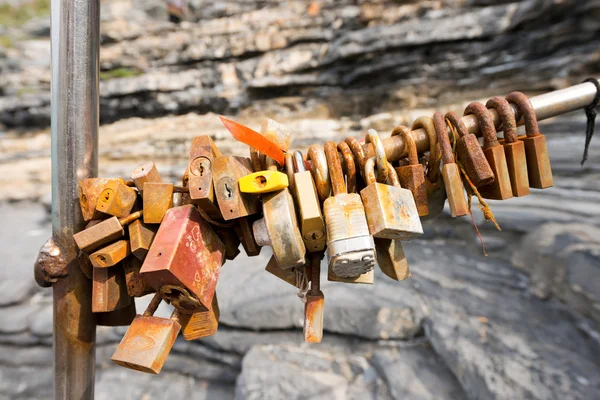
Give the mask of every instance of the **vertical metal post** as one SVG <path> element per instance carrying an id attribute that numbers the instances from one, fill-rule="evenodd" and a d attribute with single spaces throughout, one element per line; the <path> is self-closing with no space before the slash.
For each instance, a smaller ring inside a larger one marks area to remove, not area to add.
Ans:
<path id="1" fill-rule="evenodd" d="M 98 101 L 99 12 L 99 0 L 51 0 L 52 77 L 52 116 L 51 123 L 52 145 L 52 212 L 53 238 L 62 248 L 68 260 L 68 275 L 53 285 L 54 307 L 54 399 L 93 399 L 94 393 L 96 319 L 91 310 L 91 282 L 82 274 L 76 258 L 77 252 L 72 235 L 82 228 L 83 222 L 78 201 L 78 179 L 97 176 L 97 153 L 99 114 Z"/>

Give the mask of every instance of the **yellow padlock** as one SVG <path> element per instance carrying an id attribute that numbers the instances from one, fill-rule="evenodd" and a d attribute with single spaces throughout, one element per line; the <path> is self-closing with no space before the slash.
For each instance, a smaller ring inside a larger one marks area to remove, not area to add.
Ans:
<path id="1" fill-rule="evenodd" d="M 288 176 L 284 173 L 276 171 L 260 171 L 245 176 L 239 179 L 239 187 L 241 192 L 246 193 L 259 194 L 272 192 L 282 190 L 288 187 L 289 183 Z"/>

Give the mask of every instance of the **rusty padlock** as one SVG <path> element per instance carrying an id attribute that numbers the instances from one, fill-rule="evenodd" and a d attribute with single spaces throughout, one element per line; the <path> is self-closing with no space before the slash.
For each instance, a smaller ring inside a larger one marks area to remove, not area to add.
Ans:
<path id="1" fill-rule="evenodd" d="M 171 318 L 160 318 L 153 315 L 161 301 L 160 295 L 156 294 L 145 311 L 143 315 L 137 315 L 125 334 L 111 358 L 116 363 L 121 366 L 138 371 L 155 374 L 159 373 L 175 342 L 181 328 L 178 320 L 178 310 L 174 311 Z"/>
<path id="2" fill-rule="evenodd" d="M 107 215 L 97 210 L 96 206 L 99 196 L 110 179 L 100 178 L 81 179 L 78 183 L 79 185 L 79 200 L 83 218 L 86 222 L 105 218 Z"/>
<path id="3" fill-rule="evenodd" d="M 142 265 L 142 261 L 135 257 L 127 257 L 122 263 L 125 276 L 125 280 L 129 296 L 134 297 L 141 297 L 155 292 L 154 288 L 151 286 L 141 277 L 140 272 Z"/>
<path id="4" fill-rule="evenodd" d="M 256 256 L 260 254 L 262 247 L 256 242 L 253 231 L 253 224 L 256 218 L 248 216 L 250 217 L 242 217 L 237 220 L 238 222 L 234 229 L 248 257 Z"/>
<path id="5" fill-rule="evenodd" d="M 215 232 L 220 239 L 223 243 L 225 247 L 225 258 L 228 260 L 234 260 L 240 252 L 239 247 L 241 242 L 240 239 L 236 233 L 232 228 L 220 227 L 214 227 Z"/>
<path id="6" fill-rule="evenodd" d="M 128 227 L 129 238 L 131 253 L 140 260 L 144 260 L 153 240 L 157 230 L 156 226 L 146 224 L 138 219 L 130 224 Z"/>
<path id="7" fill-rule="evenodd" d="M 137 194 L 136 190 L 130 187 L 121 179 L 111 179 L 104 187 L 98 198 L 96 205 L 97 211 L 114 216 L 118 218 L 124 218 L 130 214 L 137 199 Z"/>
<path id="8" fill-rule="evenodd" d="M 308 150 L 307 159 L 310 163 L 311 169 L 311 173 L 313 177 L 316 190 L 321 202 L 323 202 L 329 197 L 331 190 L 331 185 L 328 164 L 324 151 L 318 145 L 311 145 Z"/>
<path id="9" fill-rule="evenodd" d="M 374 238 L 376 250 L 377 263 L 381 271 L 390 278 L 397 281 L 401 281 L 411 277 L 409 266 L 400 239 L 392 239 Z"/>
<path id="10" fill-rule="evenodd" d="M 133 321 L 136 315 L 136 311 L 135 302 L 131 301 L 129 305 L 110 312 L 105 312 L 95 313 L 96 321 L 97 326 L 108 326 L 112 327 L 121 326 L 129 326 Z"/>
<path id="11" fill-rule="evenodd" d="M 372 270 L 375 263 L 375 255 L 373 238 L 370 233 L 361 196 L 355 193 L 348 193 L 344 182 L 344 178 L 336 144 L 329 140 L 325 145 L 325 150 L 334 196 L 327 198 L 324 203 L 323 213 L 325 217 L 328 240 L 328 260 L 330 267 L 335 275 L 341 278 L 356 277 Z"/>
<path id="12" fill-rule="evenodd" d="M 488 109 L 482 103 L 474 102 L 468 105 L 465 110 L 464 115 L 468 115 L 472 114 L 476 116 L 483 136 L 483 151 L 496 179 L 490 184 L 479 188 L 479 192 L 484 198 L 500 200 L 505 200 L 513 197 L 509 173 L 503 146 L 498 141 L 496 132 L 492 117 Z"/>
<path id="13" fill-rule="evenodd" d="M 508 101 L 500 97 L 492 97 L 486 104 L 487 109 L 495 109 L 500 118 L 504 139 L 502 143 L 504 149 L 513 196 L 518 197 L 527 195 L 530 193 L 525 146 L 523 141 L 518 140 L 516 121 L 513 110 Z"/>
<path id="14" fill-rule="evenodd" d="M 189 314 L 186 314 L 182 312 L 178 313 L 178 321 L 181 326 L 181 332 L 184 339 L 190 341 L 214 335 L 217 331 L 220 316 L 220 312 L 216 292 L 215 294 L 210 309 L 204 311 L 200 311 Z"/>
<path id="15" fill-rule="evenodd" d="M 540 189 L 548 188 L 553 186 L 553 178 L 546 140 L 545 136 L 540 133 L 535 112 L 529 100 L 523 93 L 518 92 L 514 92 L 505 97 L 509 102 L 515 104 L 523 117 L 526 130 L 526 137 L 518 138 L 525 143 L 525 149 L 527 161 L 527 166 L 529 182 L 529 187 Z"/>
<path id="16" fill-rule="evenodd" d="M 115 242 L 93 253 L 89 257 L 93 267 L 98 268 L 106 268 L 114 266 L 121 261 L 131 253 L 130 245 L 128 240 L 123 239 Z"/>
<path id="17" fill-rule="evenodd" d="M 180 301 L 191 306 L 198 304 L 206 309 L 210 307 L 225 254 L 225 247 L 211 227 L 200 215 L 193 205 L 187 205 L 168 210 L 160 226 L 140 272 L 142 277 L 168 301 L 173 295 Z M 172 288 L 180 288 L 189 291 L 189 299 L 179 299 L 182 294 L 187 294 L 182 290 L 172 290 Z"/>
<path id="18" fill-rule="evenodd" d="M 215 194 L 213 180 L 214 159 L 223 156 L 212 139 L 207 135 L 195 137 L 192 141 L 189 156 L 189 178 L 188 182 L 189 190 L 189 197 L 193 203 L 203 210 L 206 214 L 215 219 L 221 219 L 222 217 Z"/>
<path id="19" fill-rule="evenodd" d="M 139 165 L 133 170 L 132 175 L 132 179 L 136 187 L 141 194 L 143 193 L 143 189 L 144 183 L 149 182 L 163 182 L 158 172 L 154 162 L 148 161 Z"/>
<path id="20" fill-rule="evenodd" d="M 242 193 L 239 188 L 238 181 L 241 177 L 252 173 L 250 161 L 247 157 L 222 156 L 214 159 L 213 164 L 213 179 L 215 191 L 221 213 L 225 221 L 259 213 L 261 209 L 258 195 L 254 194 Z"/>
<path id="21" fill-rule="evenodd" d="M 93 268 L 92 289 L 92 312 L 110 312 L 124 307 L 130 304 L 132 300 L 128 293 L 124 272 L 121 264 L 107 268 Z"/>
<path id="22" fill-rule="evenodd" d="M 143 209 L 144 213 L 143 218 L 145 224 L 160 224 L 167 210 L 172 207 L 173 203 L 174 186 L 172 183 L 160 182 L 144 182 L 143 199 Z"/>
<path id="23" fill-rule="evenodd" d="M 448 199 L 449 206 L 452 217 L 455 217 L 467 215 L 469 211 L 465 195 L 459 168 L 455 161 L 451 145 L 448 134 L 448 129 L 442 113 L 436 112 L 433 117 L 434 124 L 442 156 L 443 163 L 442 170 L 442 175 L 445 188 Z"/>
<path id="24" fill-rule="evenodd" d="M 271 255 L 271 257 L 265 268 L 265 270 L 275 276 L 291 285 L 295 287 L 297 286 L 297 278 L 296 269 L 284 269 L 279 266 L 275 257 Z"/>
<path id="25" fill-rule="evenodd" d="M 420 216 L 425 216 L 429 214 L 427 195 L 425 183 L 425 171 L 423 166 L 419 161 L 417 149 L 415 142 L 410 133 L 410 128 L 403 126 L 399 126 L 393 129 L 392 136 L 401 135 L 404 141 L 404 145 L 407 152 L 408 165 L 401 166 L 394 168 L 397 174 L 402 187 L 411 191 Z"/>
<path id="26" fill-rule="evenodd" d="M 111 242 L 123 237 L 125 233 L 123 227 L 138 219 L 143 215 L 143 211 L 137 211 L 124 218 L 120 219 L 113 217 L 94 224 L 84 230 L 73 235 L 76 244 L 81 251 L 88 254 L 98 249 Z"/>
<path id="27" fill-rule="evenodd" d="M 494 174 L 485 156 L 476 136 L 468 133 L 468 129 L 460 117 L 455 112 L 446 112 L 445 119 L 457 130 L 459 137 L 456 143 L 456 149 L 458 158 L 466 173 L 473 185 L 478 188 L 492 183 L 495 179 Z"/>
<path id="28" fill-rule="evenodd" d="M 310 290 L 306 294 L 305 310 L 303 330 L 304 336 L 305 343 L 320 343 L 323 335 L 324 307 L 324 295 L 320 288 L 320 269 L 321 257 L 313 253 L 310 257 L 310 263 L 311 277 Z"/>

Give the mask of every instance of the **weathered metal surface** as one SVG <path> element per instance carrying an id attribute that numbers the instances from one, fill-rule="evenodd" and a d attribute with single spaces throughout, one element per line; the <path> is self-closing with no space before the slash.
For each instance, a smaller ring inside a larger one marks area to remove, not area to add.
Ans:
<path id="1" fill-rule="evenodd" d="M 117 179 L 111 179 L 104 187 L 96 203 L 96 209 L 101 212 L 121 218 L 125 217 L 130 214 L 137 198 L 137 192 L 132 188 L 126 185 L 123 180 Z"/>
<path id="2" fill-rule="evenodd" d="M 113 311 L 109 312 L 95 313 L 98 326 L 108 326 L 112 327 L 119 326 L 129 326 L 133 321 L 136 315 L 136 310 L 135 303 L 133 300 L 129 305 Z"/>
<path id="3" fill-rule="evenodd" d="M 121 265 L 108 268 L 93 268 L 92 291 L 92 312 L 110 312 L 126 306 L 130 304 L 132 300 L 128 293 L 123 269 Z"/>
<path id="4" fill-rule="evenodd" d="M 140 220 L 136 220 L 129 225 L 128 229 L 131 253 L 140 260 L 144 260 L 155 236 L 157 228 L 154 226 L 145 224 Z"/>
<path id="5" fill-rule="evenodd" d="M 88 255 L 83 252 L 84 251 L 79 250 L 78 253 L 77 258 L 78 264 L 79 262 L 80 269 L 87 278 L 91 280 L 93 277 L 93 268 L 94 268 L 90 260 Z"/>
<path id="6" fill-rule="evenodd" d="M 88 254 L 96 250 L 113 241 L 123 237 L 125 232 L 118 218 L 116 217 L 112 217 L 73 235 L 73 237 L 79 249 Z"/>
<path id="7" fill-rule="evenodd" d="M 328 281 L 342 282 L 345 283 L 368 284 L 374 284 L 374 268 L 365 273 L 357 276 L 351 277 L 341 277 L 336 275 L 332 268 L 332 264 L 328 264 Z"/>
<path id="8" fill-rule="evenodd" d="M 424 216 L 429 214 L 428 202 L 425 181 L 425 171 L 423 166 L 419 161 L 416 145 L 410 134 L 410 128 L 404 126 L 394 128 L 394 135 L 400 134 L 404 139 L 404 143 L 407 148 L 409 165 L 400 166 L 395 169 L 402 187 L 411 191 L 418 211 L 419 216 Z"/>
<path id="9" fill-rule="evenodd" d="M 351 149 L 346 142 L 340 142 L 336 145 L 341 155 L 342 165 L 343 172 L 346 178 L 347 191 L 350 193 L 355 193 L 357 189 L 356 163 Z"/>
<path id="10" fill-rule="evenodd" d="M 262 123 L 260 131 L 260 134 L 267 138 L 279 148 L 285 152 L 287 152 L 289 148 L 291 140 L 291 132 L 285 125 L 281 124 L 276 121 L 269 118 L 265 118 Z M 282 162 L 280 165 L 284 165 Z"/>
<path id="11" fill-rule="evenodd" d="M 106 268 L 114 266 L 128 256 L 131 252 L 129 241 L 124 239 L 125 240 L 119 240 L 97 251 L 90 255 L 90 260 L 94 268 Z"/>
<path id="12" fill-rule="evenodd" d="M 144 182 L 143 201 L 143 217 L 144 223 L 151 224 L 158 224 L 162 222 L 164 216 L 168 209 L 172 207 L 174 189 L 174 185 L 171 183 L 155 182 Z"/>
<path id="13" fill-rule="evenodd" d="M 272 255 L 265 268 L 265 270 L 275 276 L 291 285 L 295 287 L 297 286 L 297 275 L 295 269 L 282 269 L 277 262 L 276 258 Z"/>
<path id="14" fill-rule="evenodd" d="M 59 279 L 67 275 L 68 271 L 68 260 L 64 252 L 54 240 L 52 237 L 43 244 L 38 253 L 37 259 L 34 264 L 34 277 L 38 285 L 42 287 L 49 287 Z"/>
<path id="15" fill-rule="evenodd" d="M 360 172 L 360 175 L 364 177 L 364 165 L 366 161 L 366 153 L 364 148 L 362 144 L 356 138 L 352 137 L 346 137 L 345 141 L 348 145 L 352 151 L 354 158 Z M 371 148 L 372 153 L 374 157 L 375 152 L 373 148 Z M 352 193 L 355 191 L 350 191 L 348 192 Z M 363 145 L 368 148 L 368 145 Z"/>
<path id="16" fill-rule="evenodd" d="M 128 294 L 132 297 L 142 297 L 148 294 L 155 292 L 154 288 L 143 279 L 140 273 L 140 270 L 142 266 L 142 261 L 135 257 L 128 257 L 122 262 Z"/>
<path id="17" fill-rule="evenodd" d="M 192 313 L 206 310 L 208 308 L 200 303 L 196 296 L 189 291 L 184 287 L 176 285 L 167 285 L 169 284 L 161 286 L 158 292 L 165 301 L 170 304 L 182 313 Z"/>
<path id="18" fill-rule="evenodd" d="M 526 154 L 524 142 L 518 140 L 516 121 L 513 110 L 506 99 L 499 97 L 492 97 L 486 104 L 487 108 L 496 110 L 500 117 L 502 126 L 498 127 L 503 129 L 503 144 L 513 196 L 518 197 L 527 195 L 530 193 Z"/>
<path id="19" fill-rule="evenodd" d="M 83 179 L 78 181 L 79 193 L 79 201 L 83 218 L 85 222 L 92 220 L 105 218 L 107 215 L 97 210 L 96 205 L 99 197 L 105 186 L 109 181 L 109 179 L 101 178 L 91 178 L 89 179 Z"/>
<path id="20" fill-rule="evenodd" d="M 514 92 L 505 97 L 509 102 L 515 104 L 523 118 L 527 136 L 519 139 L 524 142 L 527 162 L 527 166 L 529 182 L 530 187 L 541 189 L 547 188 L 553 186 L 553 177 L 551 167 L 545 136 L 540 133 L 534 108 L 529 100 L 523 93 L 518 92 Z"/>
<path id="21" fill-rule="evenodd" d="M 185 340 L 194 340 L 214 335 L 217 332 L 220 314 L 216 292 L 212 301 L 212 305 L 209 310 L 196 312 L 191 314 L 178 313 L 178 321 L 181 326 L 181 333 Z"/>
<path id="22" fill-rule="evenodd" d="M 305 343 L 320 343 L 322 339 L 323 335 L 324 307 L 324 295 L 320 289 L 320 263 L 321 257 L 313 254 L 310 261 L 311 281 L 311 286 L 310 291 L 306 294 L 306 298 L 304 320 L 303 330 Z"/>
<path id="23" fill-rule="evenodd" d="M 243 217 L 238 219 L 238 223 L 235 227 L 235 232 L 239 239 L 247 255 L 247 256 L 251 257 L 259 255 L 261 251 L 261 247 L 256 241 L 254 237 L 253 230 L 253 220 L 249 217 Z"/>
<path id="24" fill-rule="evenodd" d="M 225 247 L 225 258 L 228 260 L 234 260 L 240 252 L 239 247 L 241 242 L 239 238 L 234 229 L 229 228 L 225 228 L 215 227 L 215 231 L 217 235 L 223 243 Z"/>
<path id="25" fill-rule="evenodd" d="M 279 146 L 259 133 L 243 125 L 223 117 L 219 116 L 222 122 L 236 140 L 246 144 L 273 159 L 282 166 L 284 165 L 284 153 Z"/>
<path id="26" fill-rule="evenodd" d="M 146 182 L 163 182 L 153 161 L 148 161 L 139 165 L 133 170 L 132 175 L 132 179 L 134 184 L 140 193 L 143 193 L 143 187 Z"/>
<path id="27" fill-rule="evenodd" d="M 319 198 L 321 202 L 325 201 L 329 196 L 331 192 L 331 186 L 329 170 L 326 157 L 324 152 L 318 145 L 311 145 L 308 150 L 307 157 L 310 162 L 311 167 L 311 171 Z"/>
<path id="28" fill-rule="evenodd" d="M 377 258 L 377 263 L 382 272 L 391 279 L 398 281 L 402 281 L 411 277 L 409 266 L 400 240 L 393 239 L 374 238 Z"/>
<path id="29" fill-rule="evenodd" d="M 187 205 L 168 210 L 157 233 L 140 271 L 143 278 L 158 291 L 162 286 L 167 285 L 179 286 L 189 290 L 190 294 L 194 295 L 204 307 L 208 308 L 212 300 L 225 254 L 225 247 L 211 227 L 200 215 L 193 205 Z"/>
<path id="30" fill-rule="evenodd" d="M 217 202 L 214 189 L 213 178 L 213 162 L 216 157 L 220 157 L 222 154 L 213 141 L 208 135 L 195 137 L 192 141 L 189 156 L 189 181 L 188 179 L 189 195 L 191 201 L 199 207 L 212 218 L 221 219 L 222 217 Z"/>
<path id="31" fill-rule="evenodd" d="M 255 214 L 261 212 L 261 205 L 257 194 L 242 193 L 239 188 L 238 181 L 241 177 L 252 173 L 249 159 L 244 157 L 226 156 L 216 157 L 213 163 L 213 180 L 219 207 L 222 215 L 225 220 L 229 220 Z"/>

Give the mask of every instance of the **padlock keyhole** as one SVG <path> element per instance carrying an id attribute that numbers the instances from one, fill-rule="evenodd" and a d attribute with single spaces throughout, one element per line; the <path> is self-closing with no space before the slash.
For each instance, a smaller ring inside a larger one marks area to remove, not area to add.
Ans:
<path id="1" fill-rule="evenodd" d="M 266 186 L 267 180 L 265 177 L 265 176 L 260 175 L 255 177 L 255 185 L 259 188 L 263 188 Z"/>
<path id="2" fill-rule="evenodd" d="M 225 193 L 224 193 L 226 198 L 229 199 L 233 196 L 233 192 L 231 188 L 229 187 L 227 183 L 225 183 L 224 186 Z"/>

